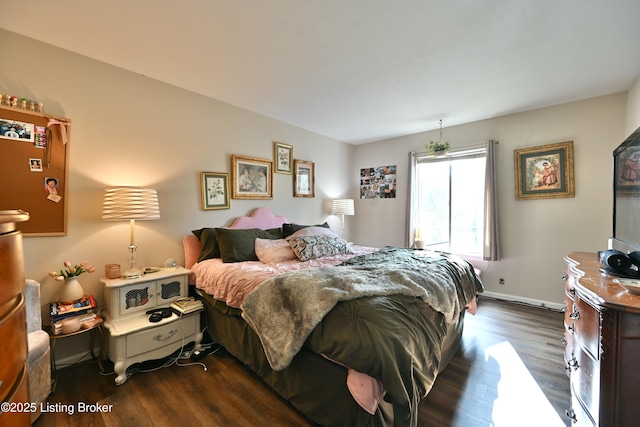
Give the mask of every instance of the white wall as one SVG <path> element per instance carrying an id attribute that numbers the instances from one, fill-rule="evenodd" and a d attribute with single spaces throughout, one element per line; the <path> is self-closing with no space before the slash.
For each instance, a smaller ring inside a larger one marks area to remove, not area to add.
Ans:
<path id="1" fill-rule="evenodd" d="M 128 223 L 102 222 L 101 217 L 103 190 L 108 185 L 136 185 L 157 188 L 162 219 L 136 223 L 136 237 L 140 258 L 139 266 L 161 265 L 169 257 L 184 261 L 181 238 L 191 230 L 205 226 L 221 226 L 259 206 L 265 206 L 295 222 L 314 223 L 328 220 L 334 229 L 340 228 L 340 218 L 330 215 L 330 200 L 347 194 L 352 173 L 354 147 L 341 142 L 81 56 L 0 29 L 0 39 L 4 55 L 14 61 L 4 61 L 0 70 L 0 92 L 44 102 L 44 112 L 72 119 L 68 189 L 68 235 L 63 237 L 24 237 L 26 276 L 42 282 L 42 302 L 57 300 L 58 283 L 48 278 L 47 272 L 61 269 L 63 261 L 79 262 L 86 259 L 97 267 L 97 273 L 80 276 L 85 291 L 102 300 L 102 287 L 99 280 L 107 263 L 126 264 L 129 229 Z M 274 200 L 231 200 L 231 210 L 201 211 L 200 171 L 231 172 L 231 154 L 273 159 L 273 140 L 293 145 L 295 158 L 315 162 L 316 172 L 315 198 L 293 198 L 293 175 L 274 174 Z"/>
<path id="2" fill-rule="evenodd" d="M 595 251 L 605 248 L 612 229 L 612 151 L 625 137 L 626 94 L 617 94 L 443 129 L 443 136 L 455 147 L 477 144 L 490 139 L 500 140 L 497 151 L 499 189 L 499 209 L 501 224 L 502 260 L 498 262 L 473 262 L 483 270 L 483 281 L 487 290 L 496 293 L 512 295 L 523 301 L 561 303 L 563 296 L 563 283 L 560 279 L 564 270 L 563 256 L 572 251 Z M 396 199 L 356 200 L 356 218 L 350 222 L 359 243 L 375 246 L 404 244 L 407 195 L 407 155 L 409 151 L 424 151 L 424 143 L 438 138 L 438 130 L 355 147 L 355 169 L 391 164 L 398 164 L 398 190 Z M 574 140 L 576 198 L 515 201 L 513 151 L 517 149 L 554 143 Z M 357 177 L 354 176 L 352 194 L 357 198 Z M 498 285 L 499 278 L 505 278 L 506 285 Z"/>
<path id="3" fill-rule="evenodd" d="M 626 131 L 626 135 L 629 135 L 633 132 L 640 127 L 640 76 L 635 82 L 632 87 L 629 91 L 627 97 L 627 110 Z"/>

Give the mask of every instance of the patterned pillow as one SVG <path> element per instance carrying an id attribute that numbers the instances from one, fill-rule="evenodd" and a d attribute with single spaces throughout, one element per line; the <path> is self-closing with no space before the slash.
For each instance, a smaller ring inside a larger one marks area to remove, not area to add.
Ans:
<path id="1" fill-rule="evenodd" d="M 327 221 L 322 224 L 314 225 L 305 225 L 289 223 L 285 223 L 281 226 L 282 230 L 283 238 L 285 238 L 304 228 L 311 227 L 320 227 L 329 228 Z"/>
<path id="2" fill-rule="evenodd" d="M 286 238 L 294 253 L 301 261 L 305 261 L 322 257 L 343 254 L 354 253 L 348 243 L 336 235 L 311 235 L 309 236 L 290 236 Z"/>
<path id="3" fill-rule="evenodd" d="M 289 236 L 284 236 L 285 238 L 288 237 L 306 236 L 313 235 L 329 235 L 338 236 L 331 228 L 319 226 L 311 226 L 300 229 L 294 233 Z"/>

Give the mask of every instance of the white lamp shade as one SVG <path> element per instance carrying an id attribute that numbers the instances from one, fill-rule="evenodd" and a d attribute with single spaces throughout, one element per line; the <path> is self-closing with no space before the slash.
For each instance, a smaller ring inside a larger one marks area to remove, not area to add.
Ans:
<path id="1" fill-rule="evenodd" d="M 102 215 L 102 219 L 106 221 L 137 220 L 156 220 L 160 218 L 159 206 L 157 192 L 155 189 L 148 189 L 137 187 L 125 187 L 109 187 L 105 189 Z"/>
<path id="2" fill-rule="evenodd" d="M 334 215 L 354 215 L 355 212 L 354 207 L 354 199 L 337 199 L 332 201 L 332 209 L 331 213 Z"/>

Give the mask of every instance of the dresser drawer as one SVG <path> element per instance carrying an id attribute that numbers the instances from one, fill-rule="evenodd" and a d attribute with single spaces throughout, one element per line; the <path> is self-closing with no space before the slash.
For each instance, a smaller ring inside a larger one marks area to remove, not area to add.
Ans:
<path id="1" fill-rule="evenodd" d="M 568 331 L 564 331 L 564 338 L 565 344 L 564 359 L 566 372 L 570 377 L 571 371 L 570 365 L 575 355 L 575 345 L 573 337 L 573 334 Z"/>
<path id="2" fill-rule="evenodd" d="M 572 396 L 571 403 L 571 408 L 566 415 L 571 419 L 570 427 L 592 427 L 596 426 L 595 422 L 591 419 L 589 414 L 575 396 Z"/>
<path id="3" fill-rule="evenodd" d="M 197 326 L 196 323 L 196 315 L 190 315 L 182 318 L 176 321 L 132 334 L 126 337 L 126 357 L 128 358 L 160 348 L 177 342 L 196 333 Z"/>
<path id="4" fill-rule="evenodd" d="M 574 367 L 571 368 L 570 380 L 572 392 L 577 398 L 594 420 L 599 419 L 600 391 L 600 364 L 596 361 L 579 346 L 576 346 L 575 353 Z"/>
<path id="5" fill-rule="evenodd" d="M 565 294 L 565 298 L 564 323 L 564 336 L 563 340 L 565 347 L 564 351 L 564 355 L 565 367 L 567 375 L 570 375 L 570 369 L 567 369 L 569 362 L 573 358 L 574 354 L 574 335 L 575 323 L 573 319 L 569 317 L 572 311 L 573 305 L 573 299 L 566 295 Z"/>
<path id="6" fill-rule="evenodd" d="M 571 268 L 568 268 L 566 273 L 565 274 L 565 292 L 569 295 L 573 297 L 574 294 L 575 296 L 575 276 Z"/>
<path id="7" fill-rule="evenodd" d="M 0 412 L 0 426 L 27 426 L 31 425 L 31 410 L 26 410 L 25 406 L 30 404 L 29 398 L 28 377 L 28 369 L 26 363 L 23 364 L 18 374 L 17 382 L 14 388 L 14 392 L 5 401 L 9 403 L 9 411 L 5 412 Z"/>
<path id="8" fill-rule="evenodd" d="M 2 351 L 2 363 L 0 363 L 0 400 L 4 400 L 11 390 L 19 378 L 20 373 L 24 367 L 25 361 L 27 357 L 27 344 L 26 319 L 23 294 L 20 294 L 13 299 L 12 307 L 0 321 L 0 340 L 5 350 Z M 6 349 L 11 349 L 11 351 L 6 351 Z"/>
<path id="9" fill-rule="evenodd" d="M 575 300 L 573 310 L 573 317 L 575 317 L 575 341 L 596 360 L 600 360 L 600 314 L 597 310 L 580 298 L 578 296 Z"/>
<path id="10" fill-rule="evenodd" d="M 24 273 L 23 262 L 22 239 L 22 234 L 18 231 L 5 234 L 0 234 L 0 254 L 2 254 L 2 264 L 0 270 L 0 306 L 11 300 L 15 296 L 21 292 L 24 285 Z"/>

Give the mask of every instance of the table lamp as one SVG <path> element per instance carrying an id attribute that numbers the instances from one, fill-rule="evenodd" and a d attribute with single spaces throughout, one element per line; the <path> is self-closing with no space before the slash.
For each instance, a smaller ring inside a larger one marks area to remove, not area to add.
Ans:
<path id="1" fill-rule="evenodd" d="M 135 220 L 155 220 L 160 219 L 159 207 L 157 193 L 156 189 L 148 189 L 137 187 L 132 187 L 120 186 L 118 187 L 109 187 L 105 188 L 102 217 L 103 221 L 115 221 L 130 220 L 130 240 L 128 260 L 129 266 L 122 276 L 127 279 L 138 278 L 142 277 L 142 271 L 138 269 L 136 264 L 138 259 L 137 250 L 135 243 Z"/>
<path id="2" fill-rule="evenodd" d="M 354 199 L 337 199 L 333 200 L 331 214 L 334 215 L 341 215 L 342 223 L 342 236 L 344 239 L 345 224 L 344 215 L 354 215 Z"/>

